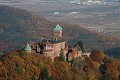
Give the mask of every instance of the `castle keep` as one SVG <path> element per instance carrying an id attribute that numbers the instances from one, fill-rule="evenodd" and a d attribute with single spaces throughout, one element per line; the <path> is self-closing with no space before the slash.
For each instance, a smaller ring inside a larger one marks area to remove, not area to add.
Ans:
<path id="1" fill-rule="evenodd" d="M 33 52 L 42 54 L 43 55 L 53 58 L 60 55 L 62 49 L 63 51 L 65 49 L 65 45 L 66 43 L 62 38 L 62 29 L 63 31 L 62 27 L 59 26 L 61 25 L 57 25 L 54 29 L 54 39 L 42 39 L 40 42 L 36 43 L 35 43 L 32 45 L 31 46 Z"/>

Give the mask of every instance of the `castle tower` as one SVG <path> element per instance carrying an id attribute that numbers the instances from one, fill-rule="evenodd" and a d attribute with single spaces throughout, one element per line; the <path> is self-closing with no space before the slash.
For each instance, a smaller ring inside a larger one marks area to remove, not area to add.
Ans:
<path id="1" fill-rule="evenodd" d="M 32 50 L 29 44 L 27 43 L 24 49 L 24 51 L 32 53 L 31 52 Z"/>
<path id="2" fill-rule="evenodd" d="M 59 26 L 61 25 L 57 25 L 54 29 L 54 40 L 57 40 L 62 39 L 62 27 Z"/>

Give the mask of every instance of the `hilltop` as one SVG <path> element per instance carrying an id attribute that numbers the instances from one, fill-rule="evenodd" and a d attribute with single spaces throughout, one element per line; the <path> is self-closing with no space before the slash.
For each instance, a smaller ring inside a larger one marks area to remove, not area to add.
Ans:
<path id="1" fill-rule="evenodd" d="M 36 42 L 42 39 L 43 38 L 52 38 L 53 32 L 53 28 L 58 24 L 63 27 L 64 31 L 63 34 L 63 38 L 70 44 L 74 44 L 81 40 L 84 42 L 85 46 L 86 49 L 91 50 L 94 48 L 99 48 L 104 49 L 114 47 L 116 47 L 120 45 L 120 39 L 118 38 L 112 37 L 107 35 L 103 35 L 93 32 L 92 32 L 77 25 L 74 25 L 62 22 L 52 22 L 32 12 L 28 12 L 28 11 L 11 7 L 7 6 L 0 6 L 0 51 L 4 51 L 5 53 L 10 51 L 14 49 L 18 49 L 23 47 L 23 46 L 26 42 L 30 42 L 31 43 Z"/>
<path id="2" fill-rule="evenodd" d="M 0 58 L 0 80 L 20 80 L 44 80 L 41 78 L 47 78 L 47 80 L 87 80 L 102 80 L 102 75 L 101 71 L 105 70 L 104 79 L 107 80 L 119 80 L 120 78 L 120 68 L 119 70 L 120 65 L 120 61 L 113 58 L 107 57 L 109 56 L 104 55 L 104 52 L 100 50 L 93 50 L 90 56 L 91 57 L 85 57 L 85 59 L 81 59 L 81 58 L 74 59 L 70 62 L 69 63 L 60 59 L 60 57 L 58 57 L 52 62 L 51 58 L 43 56 L 39 54 L 32 53 L 28 53 L 20 50 L 16 50 L 12 51 Z M 104 61 L 105 65 L 104 64 L 105 68 L 104 67 L 100 68 L 100 66 L 102 66 L 101 62 Z M 109 78 L 111 79 L 108 79 Z"/>

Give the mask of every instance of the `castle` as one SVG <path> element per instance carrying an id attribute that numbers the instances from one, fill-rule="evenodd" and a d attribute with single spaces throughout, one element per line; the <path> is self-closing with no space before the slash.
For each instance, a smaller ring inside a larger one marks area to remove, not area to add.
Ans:
<path id="1" fill-rule="evenodd" d="M 65 58 L 66 61 L 69 61 L 73 59 L 71 58 L 76 58 L 81 57 L 82 53 L 81 51 L 78 51 L 76 47 L 68 46 L 67 47 L 66 42 L 67 41 L 63 40 L 62 35 L 63 28 L 59 25 L 56 25 L 55 29 L 54 27 L 54 38 L 52 39 L 42 39 L 40 42 L 32 44 L 31 47 L 28 43 L 24 49 L 26 51 L 30 53 L 31 52 L 38 53 L 45 56 L 52 58 L 53 61 L 55 59 L 53 58 L 60 56 L 62 54 Z M 88 53 L 87 55 L 89 56 Z"/>

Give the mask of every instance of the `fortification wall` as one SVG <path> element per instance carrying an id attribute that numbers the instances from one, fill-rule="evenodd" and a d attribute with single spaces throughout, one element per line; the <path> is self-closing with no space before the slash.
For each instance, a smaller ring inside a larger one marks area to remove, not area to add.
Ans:
<path id="1" fill-rule="evenodd" d="M 60 52 L 61 54 L 61 49 L 64 49 L 65 47 L 65 40 L 64 42 L 53 44 L 52 43 L 54 50 L 54 55 L 59 56 Z"/>
<path id="2" fill-rule="evenodd" d="M 47 51 L 49 52 L 43 52 L 43 55 L 49 57 L 53 57 L 54 51 L 49 51 L 51 52 Z"/>

